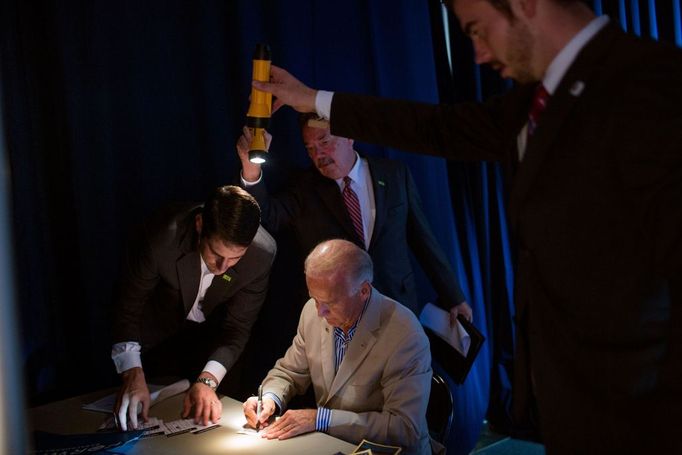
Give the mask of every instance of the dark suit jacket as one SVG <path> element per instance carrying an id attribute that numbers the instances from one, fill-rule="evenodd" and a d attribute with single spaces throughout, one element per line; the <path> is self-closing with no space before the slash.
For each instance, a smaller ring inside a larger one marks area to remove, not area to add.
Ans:
<path id="1" fill-rule="evenodd" d="M 163 210 L 144 225 L 141 235 L 132 242 L 124 262 L 120 294 L 114 320 L 114 342 L 135 341 L 141 343 L 144 352 L 181 330 L 198 292 L 201 272 L 198 238 L 195 228 L 195 215 L 201 211 L 201 206 L 195 206 Z M 213 352 L 207 360 L 216 360 L 229 370 L 242 352 L 266 295 L 270 270 L 276 251 L 275 240 L 260 226 L 257 234 L 242 259 L 222 276 L 216 276 L 206 292 L 202 307 L 207 319 L 206 323 L 218 328 L 219 334 L 218 341 Z"/>
<path id="2" fill-rule="evenodd" d="M 517 165 L 516 137 L 526 121 L 532 87 L 520 87 L 484 105 L 434 106 L 336 93 L 331 108 L 332 134 L 463 160 L 503 161 L 511 179 L 509 215 L 518 250 L 516 298 L 518 333 L 514 392 L 517 411 L 526 411 L 531 369 L 539 405 L 541 428 L 549 453 L 634 453 L 654 446 L 680 448 L 680 438 L 667 422 L 679 422 L 682 412 L 682 307 L 682 52 L 635 38 L 609 24 L 580 53 L 552 97 L 527 148 L 524 161 Z"/>
<path id="3" fill-rule="evenodd" d="M 419 196 L 410 172 L 404 164 L 399 161 L 367 157 L 372 180 L 376 210 L 375 224 L 368 250 L 374 264 L 374 286 L 384 294 L 400 302 L 418 314 L 419 310 L 414 276 L 409 256 L 411 250 L 429 277 L 439 296 L 439 302 L 448 308 L 465 300 L 456 280 L 452 269 L 434 237 L 423 213 Z M 350 218 L 346 210 L 339 187 L 334 181 L 323 176 L 313 167 L 300 176 L 290 188 L 276 197 L 270 197 L 263 181 L 256 185 L 246 188 L 261 204 L 263 225 L 274 233 L 285 226 L 292 227 L 304 257 L 321 241 L 336 238 L 343 238 L 365 247 L 355 232 Z"/>

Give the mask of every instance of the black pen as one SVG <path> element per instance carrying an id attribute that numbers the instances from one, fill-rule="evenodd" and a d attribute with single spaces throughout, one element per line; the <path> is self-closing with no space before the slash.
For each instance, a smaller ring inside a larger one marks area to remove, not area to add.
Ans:
<path id="1" fill-rule="evenodd" d="M 260 419 L 260 415 L 262 411 L 262 398 L 263 390 L 262 383 L 259 387 L 258 391 L 257 406 L 257 414 L 256 431 L 259 431 Z"/>

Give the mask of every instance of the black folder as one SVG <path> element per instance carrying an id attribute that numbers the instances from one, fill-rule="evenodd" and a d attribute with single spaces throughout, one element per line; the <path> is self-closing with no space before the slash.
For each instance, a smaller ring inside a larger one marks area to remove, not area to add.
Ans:
<path id="1" fill-rule="evenodd" d="M 470 346 L 466 357 L 430 329 L 424 326 L 424 330 L 430 342 L 432 358 L 437 361 L 444 370 L 453 380 L 456 384 L 462 384 L 466 378 L 485 340 L 485 338 L 477 328 L 470 322 L 459 314 L 458 320 L 469 335 L 470 337 Z"/>

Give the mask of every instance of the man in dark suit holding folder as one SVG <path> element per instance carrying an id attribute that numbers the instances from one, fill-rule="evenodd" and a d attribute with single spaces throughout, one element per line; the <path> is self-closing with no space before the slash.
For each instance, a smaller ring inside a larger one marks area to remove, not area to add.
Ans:
<path id="1" fill-rule="evenodd" d="M 451 5 L 463 28 L 473 41 L 478 63 L 486 63 L 520 84 L 506 95 L 483 104 L 436 106 L 311 90 L 280 68 L 273 68 L 271 82 L 256 85 L 277 95 L 278 103 L 330 117 L 332 134 L 463 160 L 490 160 L 504 163 L 510 182 L 509 216 L 518 253 L 516 292 L 517 344 L 514 391 L 515 412 L 520 418 L 528 408 L 530 394 L 537 396 L 542 437 L 549 454 L 600 453 L 649 453 L 652 448 L 682 454 L 682 442 L 672 424 L 682 420 L 682 190 L 682 53 L 676 49 L 626 35 L 606 17 L 597 18 L 583 2 L 568 0 L 453 0 Z"/>
<path id="2" fill-rule="evenodd" d="M 248 161 L 249 132 L 247 128 L 236 144 L 242 166 L 242 186 L 256 198 L 262 209 L 263 225 L 274 233 L 288 226 L 294 231 L 302 258 L 306 256 L 319 242 L 333 238 L 343 238 L 353 242 L 368 252 L 376 266 L 374 286 L 383 293 L 407 306 L 418 316 L 421 309 L 417 297 L 416 281 L 409 255 L 411 250 L 426 273 L 439 297 L 439 305 L 451 314 L 453 320 L 459 313 L 471 321 L 472 314 L 450 264 L 433 234 L 422 208 L 418 191 L 408 167 L 401 161 L 361 156 L 353 149 L 353 140 L 330 134 L 328 122 L 320 121 L 314 113 L 299 117 L 302 137 L 313 166 L 300 174 L 292 184 L 279 194 L 271 196 L 262 177 L 261 166 Z M 308 298 L 306 294 L 300 304 Z"/>

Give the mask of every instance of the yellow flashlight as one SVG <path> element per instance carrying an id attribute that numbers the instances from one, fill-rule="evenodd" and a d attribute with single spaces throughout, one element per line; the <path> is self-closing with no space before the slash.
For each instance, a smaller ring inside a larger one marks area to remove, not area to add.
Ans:
<path id="1" fill-rule="evenodd" d="M 247 114 L 246 124 L 252 134 L 252 138 L 249 148 L 249 161 L 259 164 L 264 163 L 267 158 L 267 152 L 265 138 L 265 130 L 268 126 L 272 111 L 272 94 L 262 91 L 252 87 L 249 108 Z M 271 52 L 267 44 L 257 44 L 253 59 L 253 68 L 252 79 L 257 81 L 268 82 L 270 78 Z"/>

